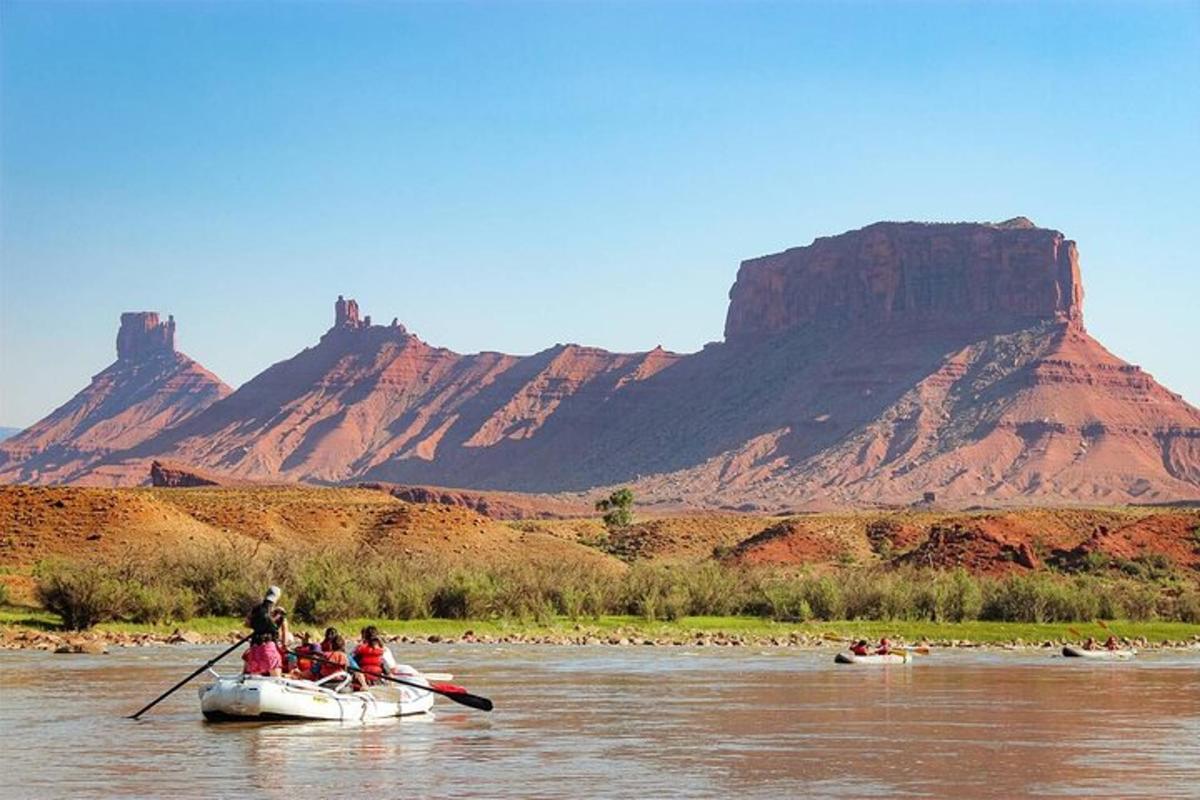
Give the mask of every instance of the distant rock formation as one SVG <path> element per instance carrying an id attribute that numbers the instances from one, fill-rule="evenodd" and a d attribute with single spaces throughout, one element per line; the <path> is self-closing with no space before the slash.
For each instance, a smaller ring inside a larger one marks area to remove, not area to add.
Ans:
<path id="1" fill-rule="evenodd" d="M 544 519 L 562 519 L 595 516 L 594 503 L 542 495 L 463 490 L 429 486 L 412 486 L 377 483 L 360 483 L 357 488 L 375 489 L 387 492 L 397 499 L 410 503 L 443 505 L 467 508 L 489 518 L 507 520 Z"/>
<path id="2" fill-rule="evenodd" d="M 656 349 L 627 355 L 568 343 L 526 357 L 490 352 L 464 355 L 429 345 L 399 325 L 373 326 L 354 300 L 338 297 L 333 325 L 314 346 L 269 368 L 227 397 L 117 451 L 85 471 L 39 473 L 37 479 L 141 482 L 150 459 L 173 460 L 243 480 L 359 482 L 547 493 L 631 484 L 641 500 L 664 505 L 767 510 L 909 504 L 930 494 L 944 508 L 989 504 L 1157 502 L 1200 499 L 1200 412 L 1136 367 L 1112 355 L 1084 330 L 1079 256 L 1074 241 L 1020 217 L 1001 223 L 880 223 L 743 263 L 731 293 L 725 340 L 686 356 Z M 130 328 L 158 331 L 157 321 L 145 320 Z M 464 493 L 455 503 L 478 504 Z"/>
<path id="3" fill-rule="evenodd" d="M 151 485 L 155 487 L 172 488 L 181 488 L 228 485 L 226 481 L 212 474 L 181 465 L 153 460 L 150 467 L 150 477 Z"/>
<path id="4" fill-rule="evenodd" d="M 735 342 L 771 336 L 807 327 L 818 329 L 888 328 L 893 330 L 956 325 L 1007 327 L 1037 320 L 1055 320 L 1082 325 L 1083 294 L 1076 245 L 1057 231 L 1035 228 L 1030 220 L 1020 217 L 998 225 L 978 224 L 879 223 L 839 236 L 819 238 L 810 245 L 743 262 L 732 290 L 725 329 L 726 341 Z"/>
<path id="5" fill-rule="evenodd" d="M 122 314 L 116 342 L 117 360 L 94 377 L 89 385 L 64 405 L 22 432 L 0 442 L 0 483 L 136 483 L 123 468 L 109 474 L 101 463 L 108 454 L 130 448 L 183 421 L 230 393 L 231 389 L 197 363 L 174 349 L 175 323 L 173 316 L 161 323 L 155 312 L 131 312 Z"/>
<path id="6" fill-rule="evenodd" d="M 118 359 L 123 361 L 140 360 L 157 353 L 175 353 L 174 341 L 176 325 L 173 315 L 169 315 L 167 322 L 160 322 L 157 312 L 126 312 L 121 315 L 116 344 Z"/>

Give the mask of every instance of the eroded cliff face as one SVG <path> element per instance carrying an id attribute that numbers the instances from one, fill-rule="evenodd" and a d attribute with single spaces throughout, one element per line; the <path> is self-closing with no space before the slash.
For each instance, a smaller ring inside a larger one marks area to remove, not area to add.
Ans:
<path id="1" fill-rule="evenodd" d="M 259 374 L 219 404 L 147 442 L 115 456 L 105 467 L 108 483 L 142 481 L 148 459 L 171 460 L 241 479 L 343 482 L 389 474 L 388 464 L 402 464 L 405 470 L 449 476 L 464 461 L 493 461 L 509 443 L 545 439 L 543 427 L 583 414 L 582 437 L 595 436 L 585 419 L 597 403 L 654 376 L 680 357 L 658 348 L 641 354 L 623 354 L 575 345 L 559 345 L 528 357 L 489 352 L 465 355 L 429 345 L 396 321 L 387 326 L 371 324 L 370 316 L 360 317 L 358 302 L 339 296 L 334 306 L 334 322 L 317 344 Z M 537 472 L 552 466 L 540 462 L 522 468 Z"/>
<path id="2" fill-rule="evenodd" d="M 1156 502 L 1200 498 L 1200 412 L 1136 367 L 1107 352 L 1083 327 L 1081 270 L 1075 245 L 1060 233 L 1019 218 L 998 224 L 882 223 L 743 264 L 731 294 L 725 341 L 686 356 L 656 349 L 628 355 L 568 343 L 523 357 L 491 352 L 461 355 L 426 343 L 399 324 L 373 325 L 352 299 L 337 298 L 331 326 L 314 346 L 266 370 L 231 395 L 195 413 L 170 393 L 191 371 L 169 372 L 152 393 L 166 402 L 135 407 L 162 414 L 187 413 L 175 423 L 151 414 L 152 439 L 126 423 L 105 441 L 135 442 L 72 471 L 42 469 L 36 479 L 114 484 L 143 482 L 151 459 L 189 465 L 215 480 L 368 482 L 529 492 L 572 492 L 630 483 L 643 499 L 672 505 L 753 508 L 769 510 L 912 503 L 931 491 L 939 504 Z M 104 382 L 162 362 L 163 322 L 139 317 L 129 323 L 131 352 L 156 351 L 152 358 L 120 359 L 80 397 L 125 397 Z M 99 443 L 94 424 L 76 437 L 73 410 L 38 441 Z M 147 382 L 122 377 L 118 384 L 142 386 Z"/>
<path id="3" fill-rule="evenodd" d="M 1076 245 L 1057 231 L 1038 228 L 1024 217 L 997 224 L 879 223 L 837 236 L 820 238 L 809 245 L 743 262 L 732 290 L 724 334 L 728 342 L 747 342 L 797 330 L 843 330 L 861 328 L 904 330 L 969 326 L 978 330 L 1012 329 L 1043 320 L 1056 320 L 1081 327 L 1083 294 Z"/>
<path id="4" fill-rule="evenodd" d="M 108 454 L 133 447 L 182 422 L 230 393 L 230 388 L 196 362 L 174 349 L 175 322 L 173 317 L 162 323 L 155 312 L 131 312 L 122 314 L 116 344 L 117 360 L 92 378 L 91 383 L 61 407 L 27 429 L 0 444 L 0 483 L 111 482 L 95 471 Z"/>

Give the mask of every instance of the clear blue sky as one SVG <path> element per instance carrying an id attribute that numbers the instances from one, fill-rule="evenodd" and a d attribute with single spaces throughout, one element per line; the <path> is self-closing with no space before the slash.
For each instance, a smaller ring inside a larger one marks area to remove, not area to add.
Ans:
<path id="1" fill-rule="evenodd" d="M 427 341 L 465 352 L 489 348 L 525 354 L 568 340 L 628 351 L 662 345 L 685 352 L 720 338 L 727 293 L 740 260 L 883 219 L 998 220 L 1022 214 L 1080 241 L 1089 327 L 1104 343 L 1195 403 L 1200 402 L 1200 269 L 1200 3 L 800 4 L 746 3 L 331 4 L 20 3 L 0 5 L 0 159 L 0 424 L 27 425 L 66 399 L 113 359 L 118 313 L 146 309 L 176 314 L 181 348 L 234 386 L 315 341 L 330 323 L 334 296 L 344 292 L 381 322 L 397 316 Z"/>

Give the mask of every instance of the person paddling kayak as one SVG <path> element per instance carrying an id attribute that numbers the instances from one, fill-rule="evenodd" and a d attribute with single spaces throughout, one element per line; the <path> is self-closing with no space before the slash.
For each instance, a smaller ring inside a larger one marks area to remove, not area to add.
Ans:
<path id="1" fill-rule="evenodd" d="M 1120 644 L 1115 636 L 1110 634 L 1104 645 L 1105 649 L 1112 651 L 1120 650 Z"/>
<path id="2" fill-rule="evenodd" d="M 875 652 L 876 655 L 889 655 L 891 652 L 891 644 L 888 638 L 882 637 L 880 641 L 879 645 Z"/>
<path id="3" fill-rule="evenodd" d="M 281 595 L 280 587 L 270 586 L 264 596 L 264 599 L 252 608 L 246 618 L 245 625 L 252 630 L 249 649 L 244 657 L 244 673 L 252 675 L 267 675 L 278 677 L 282 675 L 283 663 L 278 642 L 288 640 L 286 614 L 275 606 Z"/>
<path id="4" fill-rule="evenodd" d="M 865 656 L 869 655 L 869 646 L 867 640 L 861 639 L 850 647 L 850 652 L 856 656 Z"/>

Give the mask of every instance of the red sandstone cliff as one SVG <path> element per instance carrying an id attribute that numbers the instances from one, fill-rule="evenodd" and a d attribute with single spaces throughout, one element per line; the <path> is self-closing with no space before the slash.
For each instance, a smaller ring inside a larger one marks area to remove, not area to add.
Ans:
<path id="1" fill-rule="evenodd" d="M 130 448 L 183 421 L 228 394 L 231 389 L 197 363 L 174 349 L 175 322 L 172 316 L 162 323 L 154 312 L 122 313 L 117 339 L 118 360 L 95 376 L 86 388 L 42 420 L 0 444 L 0 483 L 20 483 L 110 482 L 99 463 L 109 454 Z"/>
<path id="2" fill-rule="evenodd" d="M 743 262 L 732 290 L 725 330 L 726 341 L 735 342 L 775 335 L 807 326 L 851 330 L 859 328 L 922 329 L 955 326 L 1008 328 L 1043 320 L 1081 323 L 1083 294 L 1076 245 L 1057 231 L 1038 228 L 1024 217 L 997 224 L 878 223 L 839 236 L 818 238 L 811 245 Z"/>
<path id="3" fill-rule="evenodd" d="M 1157 501 L 1200 498 L 1200 413 L 1135 367 L 1110 354 L 1083 330 L 1080 261 L 1074 242 L 1020 218 L 999 224 L 881 223 L 743 264 L 732 291 L 724 341 L 685 357 L 660 350 L 624 355 L 566 344 L 524 358 L 488 352 L 465 356 L 427 344 L 398 325 L 374 326 L 353 300 L 337 299 L 333 326 L 314 347 L 272 367 L 223 400 L 137 445 L 110 455 L 88 480 L 142 481 L 150 458 L 169 459 L 245 479 L 384 482 L 554 493 L 633 482 L 643 498 L 675 504 L 780 508 L 911 502 L 932 491 L 940 504 Z"/>

